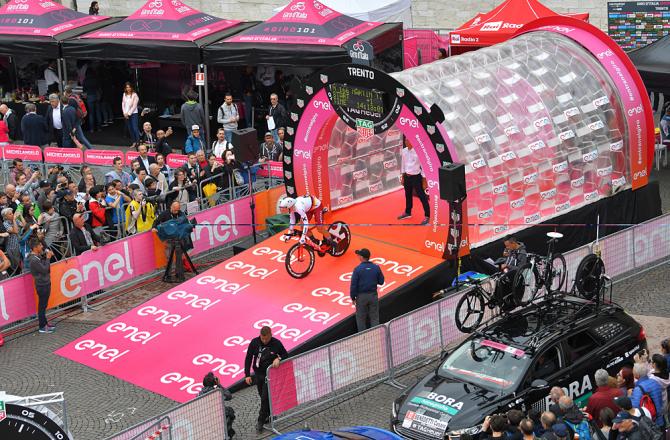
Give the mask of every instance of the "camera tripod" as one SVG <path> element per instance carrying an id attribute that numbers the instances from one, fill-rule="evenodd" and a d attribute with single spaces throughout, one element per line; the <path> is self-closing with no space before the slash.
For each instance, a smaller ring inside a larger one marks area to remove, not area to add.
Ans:
<path id="1" fill-rule="evenodd" d="M 177 248 L 193 270 L 194 274 L 198 275 L 198 272 L 190 257 L 185 249 L 181 239 L 168 239 L 167 242 L 170 247 L 170 253 L 162 280 L 165 282 L 171 282 L 171 278 L 170 276 L 173 264 L 175 265 L 177 282 L 181 282 L 184 281 L 184 272 L 183 261 L 177 257 Z"/>

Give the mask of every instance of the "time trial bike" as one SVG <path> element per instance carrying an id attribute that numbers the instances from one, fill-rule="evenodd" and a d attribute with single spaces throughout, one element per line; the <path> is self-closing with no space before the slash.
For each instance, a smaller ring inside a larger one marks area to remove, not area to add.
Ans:
<path id="1" fill-rule="evenodd" d="M 349 227 L 346 223 L 339 221 L 335 221 L 329 226 L 328 231 L 331 237 L 331 243 L 327 244 L 321 242 L 314 237 L 311 232 L 308 232 L 304 244 L 299 242 L 292 245 L 287 253 L 285 261 L 285 266 L 288 274 L 294 278 L 300 279 L 309 275 L 314 267 L 316 259 L 315 254 L 322 257 L 328 254 L 335 257 L 340 257 L 348 250 L 351 240 L 351 232 Z M 299 227 L 291 234 L 286 234 L 283 236 L 296 238 L 302 236 L 302 231 Z"/>

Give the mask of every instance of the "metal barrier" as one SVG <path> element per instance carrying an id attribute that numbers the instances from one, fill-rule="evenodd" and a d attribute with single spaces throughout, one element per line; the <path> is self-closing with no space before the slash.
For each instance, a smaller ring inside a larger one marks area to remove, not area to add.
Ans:
<path id="1" fill-rule="evenodd" d="M 287 419 L 309 411 L 336 399 L 340 399 L 384 381 L 400 386 L 397 380 L 399 375 L 437 358 L 442 351 L 467 337 L 455 327 L 454 313 L 457 302 L 468 288 L 448 297 L 410 312 L 372 329 L 285 360 L 278 368 L 269 368 L 267 376 L 269 391 L 272 430 L 278 433 L 277 424 Z M 644 271 L 667 263 L 670 258 L 670 213 L 605 237 L 598 244 L 601 250 L 607 273 L 617 282 Z M 568 288 L 572 286 L 577 267 L 582 258 L 593 251 L 593 243 L 578 248 L 564 254 L 569 275 Z M 493 310 L 487 309 L 485 319 L 492 317 Z"/>
<path id="2" fill-rule="evenodd" d="M 224 395 L 221 390 L 217 389 L 188 402 L 177 406 L 162 414 L 144 421 L 113 436 L 107 438 L 107 440 L 137 440 L 160 439 L 176 439 L 189 438 L 201 440 L 215 440 L 228 439 L 225 411 Z"/>

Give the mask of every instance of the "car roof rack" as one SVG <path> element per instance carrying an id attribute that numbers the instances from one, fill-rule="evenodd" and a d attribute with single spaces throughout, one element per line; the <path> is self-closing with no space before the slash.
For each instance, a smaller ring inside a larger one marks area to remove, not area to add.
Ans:
<path id="1" fill-rule="evenodd" d="M 545 297 L 511 313 L 491 317 L 471 333 L 476 337 L 483 337 L 501 342 L 512 347 L 521 349 L 531 354 L 540 349 L 546 340 L 558 333 L 564 333 L 573 328 L 578 321 L 589 316 L 596 316 L 602 313 L 609 313 L 613 310 L 620 309 L 620 306 L 612 302 L 590 301 L 564 293 L 554 294 L 550 297 Z M 500 333 L 496 331 L 500 324 L 516 319 L 521 315 L 529 315 L 534 314 L 539 315 L 540 327 L 522 343 L 511 340 L 512 338 L 501 338 Z M 560 314 L 556 319 L 546 320 L 547 316 Z"/>

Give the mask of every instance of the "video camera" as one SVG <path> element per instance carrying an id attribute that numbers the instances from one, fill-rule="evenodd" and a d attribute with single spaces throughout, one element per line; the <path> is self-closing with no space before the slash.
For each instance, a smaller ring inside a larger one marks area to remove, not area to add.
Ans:
<path id="1" fill-rule="evenodd" d="M 193 219 L 189 220 L 186 216 L 182 216 L 177 219 L 172 219 L 160 224 L 156 227 L 159 238 L 163 241 L 172 240 L 170 239 L 188 240 L 192 231 L 197 224 L 197 220 Z"/>

